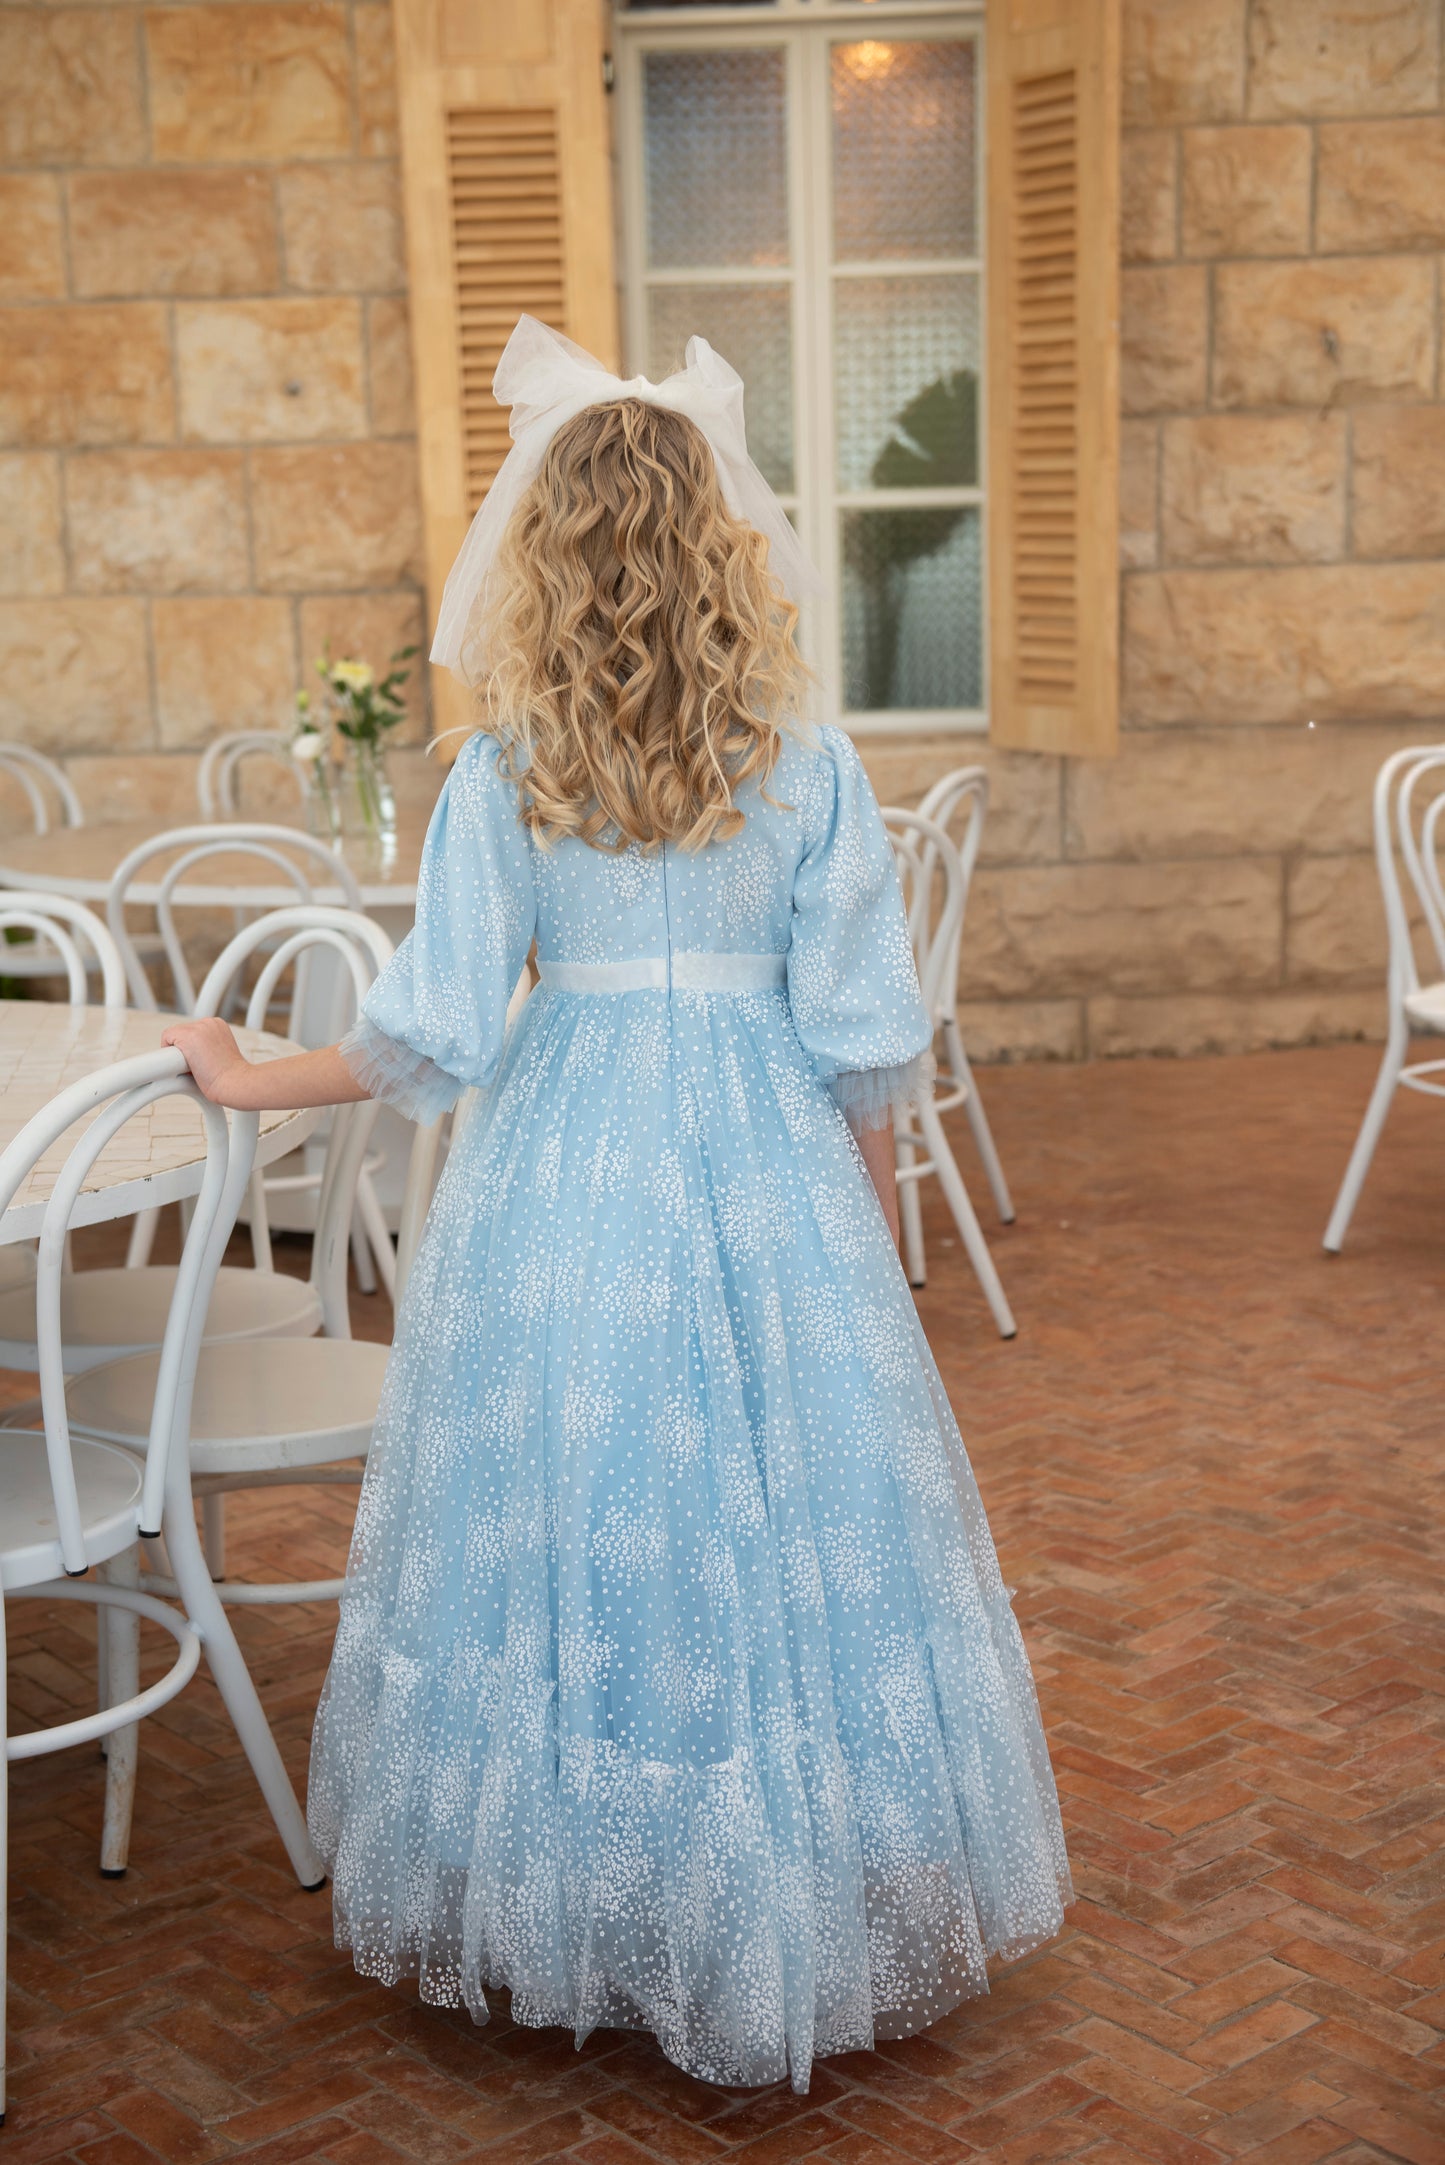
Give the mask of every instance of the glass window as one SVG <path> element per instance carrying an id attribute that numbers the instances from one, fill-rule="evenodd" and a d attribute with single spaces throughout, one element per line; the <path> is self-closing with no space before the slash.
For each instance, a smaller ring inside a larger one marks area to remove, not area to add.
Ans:
<path id="1" fill-rule="evenodd" d="M 832 19 L 810 19 L 806 0 L 763 0 L 763 6 L 715 7 L 695 23 L 638 21 L 646 7 L 619 11 L 619 118 L 629 365 L 658 377 L 681 364 L 688 335 L 701 332 L 745 377 L 749 448 L 825 571 L 826 595 L 805 612 L 805 637 L 831 712 L 856 728 L 981 727 L 985 694 L 977 12 L 908 18 L 900 0 L 875 0 L 864 36 Z"/>

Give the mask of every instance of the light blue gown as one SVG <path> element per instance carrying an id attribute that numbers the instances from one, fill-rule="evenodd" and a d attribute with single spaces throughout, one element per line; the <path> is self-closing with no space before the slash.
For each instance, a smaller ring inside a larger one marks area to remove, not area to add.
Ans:
<path id="1" fill-rule="evenodd" d="M 851 740 L 829 728 L 789 740 L 767 789 L 742 788 L 743 832 L 698 854 L 535 845 L 484 736 L 466 744 L 427 836 L 414 930 L 375 985 L 345 1052 L 375 1093 L 427 1118 L 473 1084 L 482 1094 L 453 1145 L 402 1307 L 312 1751 L 310 1823 L 334 1877 L 335 1928 L 361 1971 L 486 2018 L 485 1985 L 508 1987 L 519 2022 L 649 2029 L 678 2066 L 719 2084 L 808 2083 L 812 2060 L 917 2031 L 986 1985 L 985 1955 L 1023 1952 L 1057 1932 L 1070 1888 L 1058 1809 L 1028 1664 L 961 1439 L 840 1102 L 885 1104 L 930 1042 L 886 833 Z M 534 937 L 542 980 L 508 1034 L 504 1010 Z"/>

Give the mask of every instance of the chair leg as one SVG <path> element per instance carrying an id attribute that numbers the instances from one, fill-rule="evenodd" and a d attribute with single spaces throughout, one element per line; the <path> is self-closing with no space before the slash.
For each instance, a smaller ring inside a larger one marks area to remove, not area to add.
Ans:
<path id="1" fill-rule="evenodd" d="M 940 1118 L 933 1104 L 926 1097 L 918 1106 L 918 1117 L 924 1140 L 965 1247 L 1001 1336 L 1008 1339 L 1016 1335 L 1017 1327 L 970 1200 L 955 1161 Z"/>
<path id="2" fill-rule="evenodd" d="M 1322 1242 L 1328 1253 L 1340 1252 L 1391 1104 L 1408 1051 L 1409 1035 L 1402 1016 L 1398 1020 L 1392 1015 L 1388 1038 L 1377 1076 Z"/>
<path id="3" fill-rule="evenodd" d="M 977 1152 L 984 1169 L 1000 1219 L 1005 1224 L 1013 1223 L 1016 1215 L 1005 1176 L 978 1088 L 972 1074 L 956 1020 L 951 1019 L 944 1024 L 944 1037 L 954 1078 L 966 1091 L 964 1106 Z"/>
<path id="4" fill-rule="evenodd" d="M 356 1207 L 368 1246 L 375 1261 L 376 1272 L 394 1306 L 396 1298 L 396 1253 L 371 1176 L 363 1170 L 358 1179 L 356 1194 Z"/>
<path id="5" fill-rule="evenodd" d="M 258 1173 L 253 1175 L 249 1185 L 249 1201 L 250 1235 L 254 1269 L 270 1273 L 274 1267 L 263 1175 Z"/>
<path id="6" fill-rule="evenodd" d="M 188 1490 L 183 1506 L 166 1510 L 166 1538 L 171 1568 L 186 1612 L 200 1634 L 209 1666 L 300 1884 L 309 1891 L 325 1884 L 325 1871 L 311 1844 L 302 1813 L 228 1617 L 207 1570 Z"/>
<path id="7" fill-rule="evenodd" d="M 359 1212 L 355 1212 L 351 1223 L 349 1243 L 353 1267 L 356 1275 L 358 1290 L 366 1296 L 376 1292 L 377 1280 L 372 1253 Z"/>
<path id="8" fill-rule="evenodd" d="M 132 1223 L 126 1259 L 126 1268 L 143 1268 L 150 1260 L 159 1218 L 158 1208 L 138 1212 Z"/>
<path id="9" fill-rule="evenodd" d="M 912 1179 L 898 1183 L 899 1208 L 906 1276 L 912 1288 L 921 1289 L 926 1285 L 926 1258 L 919 1181 Z M 916 1147 L 906 1136 L 895 1131 L 897 1164 L 900 1170 L 911 1168 L 916 1162 Z"/>
<path id="10" fill-rule="evenodd" d="M 225 1495 L 220 1493 L 210 1493 L 201 1498 L 203 1547 L 206 1564 L 213 1580 L 218 1581 L 224 1580 L 226 1573 Z"/>
<path id="11" fill-rule="evenodd" d="M 100 1866 L 102 1877 L 120 1878 L 127 1869 L 137 1772 L 139 1723 L 133 1723 L 109 1734 Z M 132 1610 L 99 1609 L 108 1650 L 108 1704 L 117 1704 L 139 1692 L 139 1618 Z M 111 1560 L 103 1574 L 110 1583 L 134 1588 L 140 1585 L 139 1553 L 134 1548 Z"/>

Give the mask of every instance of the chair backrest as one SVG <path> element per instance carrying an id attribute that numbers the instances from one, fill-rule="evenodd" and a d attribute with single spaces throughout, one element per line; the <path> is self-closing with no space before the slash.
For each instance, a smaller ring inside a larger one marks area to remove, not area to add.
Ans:
<path id="1" fill-rule="evenodd" d="M 202 1017 L 221 1013 L 233 986 L 252 957 L 263 952 L 266 958 L 247 999 L 246 1027 L 262 1030 L 279 980 L 294 964 L 298 975 L 307 959 L 327 950 L 339 959 L 340 976 L 357 1010 L 393 951 L 391 941 L 376 923 L 362 913 L 321 905 L 297 905 L 264 914 L 237 933 L 210 969 L 196 999 L 195 1012 Z M 339 1107 L 332 1115 L 312 1241 L 311 1282 L 320 1297 L 328 1336 L 348 1336 L 347 1259 L 355 1193 L 366 1147 L 380 1107 L 372 1101 Z"/>
<path id="2" fill-rule="evenodd" d="M 60 895 L 0 889 L 0 940 L 9 928 L 28 930 L 55 950 L 67 976 L 69 1002 L 83 1005 L 89 1000 L 89 975 L 82 942 L 97 962 L 101 973 L 103 1003 L 107 1008 L 124 1007 L 127 1002 L 126 976 L 121 954 L 105 923 L 83 904 Z M 0 944 L 0 975 L 4 975 L 4 947 Z"/>
<path id="3" fill-rule="evenodd" d="M 965 896 L 965 885 L 958 850 L 943 827 L 924 813 L 884 806 L 881 814 L 894 852 L 925 1006 L 936 1024 L 949 1012 Z"/>
<path id="4" fill-rule="evenodd" d="M 1419 988 L 1417 960 L 1399 867 L 1403 868 L 1432 944 L 1440 976 L 1445 976 L 1445 906 L 1435 849 L 1439 817 L 1439 790 L 1421 810 L 1416 798 L 1427 777 L 1445 780 L 1445 745 L 1404 747 L 1385 760 L 1377 773 L 1373 796 L 1373 829 L 1375 853 L 1388 934 L 1388 988 L 1392 1008 Z"/>
<path id="5" fill-rule="evenodd" d="M 197 797 L 202 818 L 234 820 L 239 814 L 236 793 L 237 771 L 243 761 L 253 756 L 263 756 L 285 767 L 300 795 L 304 793 L 302 780 L 289 749 L 288 739 L 273 731 L 235 731 L 214 739 L 203 754 L 197 773 Z"/>
<path id="6" fill-rule="evenodd" d="M 345 909 L 360 911 L 360 890 L 351 869 L 325 844 L 300 830 L 274 824 L 236 823 L 171 829 L 142 842 L 117 867 L 108 889 L 107 923 L 121 953 L 135 1005 L 155 1011 L 159 1005 L 126 926 L 124 911 L 146 867 L 160 856 L 172 859 L 158 879 L 153 873 L 144 883 L 154 887 L 157 924 L 173 980 L 177 1006 L 183 1014 L 195 1011 L 195 988 L 174 917 L 178 902 L 185 904 L 185 881 L 205 860 L 244 857 L 268 866 L 278 885 L 291 887 L 299 903 L 312 904 L 313 888 L 339 888 Z M 207 906 L 222 905 L 243 910 L 257 906 L 254 886 L 219 881 L 207 889 Z"/>
<path id="7" fill-rule="evenodd" d="M 30 808 L 35 834 L 47 834 L 55 822 L 56 799 L 59 807 L 61 825 L 77 828 L 85 823 L 79 798 L 64 771 L 54 762 L 27 746 L 9 742 L 0 742 L 0 774 L 8 775 L 18 787 Z"/>
<path id="8" fill-rule="evenodd" d="M 254 1156 L 259 1115 L 228 1115 L 201 1097 L 176 1050 L 162 1050 L 108 1066 L 64 1089 L 27 1123 L 0 1156 L 0 1216 L 23 1183 L 70 1126 L 90 1112 L 96 1115 L 69 1151 L 46 1203 L 41 1223 L 36 1280 L 37 1363 L 61 1569 L 76 1577 L 88 1568 L 65 1398 L 61 1290 L 66 1237 L 82 1185 L 100 1153 L 128 1121 L 162 1098 L 183 1094 L 196 1104 L 205 1131 L 206 1157 L 200 1192 L 191 1217 L 162 1344 L 137 1527 L 146 1535 L 157 1535 L 176 1440 L 188 1432 L 195 1372 L 205 1319 L 226 1239 L 234 1222 Z"/>
<path id="9" fill-rule="evenodd" d="M 951 1021 L 956 1015 L 958 973 L 964 921 L 990 799 L 990 783 L 987 769 L 980 765 L 969 765 L 950 771 L 931 787 L 918 806 L 919 815 L 933 820 L 955 840 L 962 881 L 962 901 L 953 935 L 952 955 L 941 959 L 941 977 L 946 990 L 944 1014 Z"/>

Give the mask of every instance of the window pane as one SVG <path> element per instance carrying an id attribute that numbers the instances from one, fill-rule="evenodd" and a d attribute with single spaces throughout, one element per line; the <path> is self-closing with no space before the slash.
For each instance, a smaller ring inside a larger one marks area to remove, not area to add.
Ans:
<path id="1" fill-rule="evenodd" d="M 867 41 L 833 46 L 831 61 L 835 259 L 840 261 L 970 255 L 976 251 L 975 186 L 975 47 L 967 42 Z"/>
<path id="2" fill-rule="evenodd" d="M 647 53 L 645 60 L 645 155 L 648 261 L 656 269 L 747 264 L 780 265 L 788 261 L 785 88 L 785 55 L 782 49 Z"/>
<path id="3" fill-rule="evenodd" d="M 682 365 L 687 338 L 695 333 L 705 337 L 745 380 L 748 447 L 772 487 L 789 492 L 794 486 L 792 403 L 791 294 L 789 286 L 671 285 L 654 289 L 649 296 L 648 372 L 656 379 Z"/>
<path id="4" fill-rule="evenodd" d="M 967 275 L 907 278 L 838 278 L 834 283 L 838 486 L 846 490 L 916 486 L 976 486 L 978 479 L 978 425 L 979 315 L 977 278 Z"/>
<path id="5" fill-rule="evenodd" d="M 842 517 L 844 693 L 846 711 L 978 708 L 982 705 L 981 628 L 981 532 L 976 508 L 843 512 Z"/>

